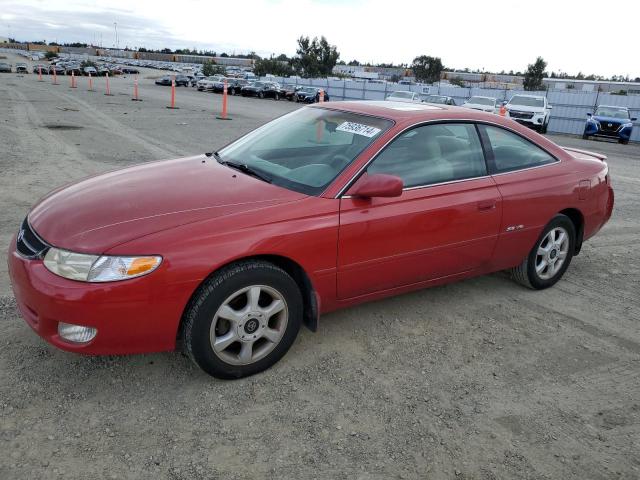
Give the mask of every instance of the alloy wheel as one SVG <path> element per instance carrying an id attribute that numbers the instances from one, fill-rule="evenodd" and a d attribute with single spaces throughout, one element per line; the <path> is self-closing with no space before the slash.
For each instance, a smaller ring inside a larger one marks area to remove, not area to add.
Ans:
<path id="1" fill-rule="evenodd" d="M 547 280 L 553 278 L 561 269 L 568 255 L 570 242 L 568 233 L 563 227 L 556 227 L 548 232 L 539 244 L 536 254 L 535 265 L 536 273 L 540 279 Z"/>
<path id="2" fill-rule="evenodd" d="M 254 363 L 268 355 L 280 342 L 285 332 L 288 321 L 288 307 L 284 296 L 274 288 L 264 285 L 253 285 L 239 290 L 228 297 L 217 310 L 210 328 L 210 341 L 212 349 L 216 356 L 226 363 L 234 365 L 246 365 Z"/>

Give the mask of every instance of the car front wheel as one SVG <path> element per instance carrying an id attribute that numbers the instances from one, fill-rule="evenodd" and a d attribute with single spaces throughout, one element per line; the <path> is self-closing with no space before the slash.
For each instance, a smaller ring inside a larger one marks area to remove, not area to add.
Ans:
<path id="1" fill-rule="evenodd" d="M 560 214 L 555 216 L 545 228 L 533 248 L 521 264 L 511 270 L 512 277 L 520 284 L 533 289 L 544 289 L 552 286 L 561 278 L 569 266 L 575 250 L 575 228 L 572 221 L 565 215 Z"/>
<path id="2" fill-rule="evenodd" d="M 240 378 L 258 373 L 270 367 L 283 357 L 294 342 L 302 322 L 303 308 L 302 296 L 296 282 L 282 269 L 266 261 L 243 261 L 220 270 L 202 285 L 194 296 L 185 314 L 183 336 L 185 350 L 195 363 L 212 376 L 224 379 Z"/>

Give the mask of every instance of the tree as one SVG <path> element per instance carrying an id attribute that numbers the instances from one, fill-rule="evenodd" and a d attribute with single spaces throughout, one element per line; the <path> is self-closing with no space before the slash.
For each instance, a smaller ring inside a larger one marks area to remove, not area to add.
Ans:
<path id="1" fill-rule="evenodd" d="M 449 81 L 453 85 L 455 85 L 461 87 L 465 87 L 465 83 L 461 76 L 457 76 Z"/>
<path id="2" fill-rule="evenodd" d="M 294 73 L 293 69 L 289 63 L 278 59 L 281 57 L 273 58 L 274 57 L 267 59 L 260 59 L 255 62 L 253 70 L 257 76 L 265 76 L 266 74 L 270 74 L 281 77 L 289 76 Z"/>
<path id="3" fill-rule="evenodd" d="M 297 57 L 293 59 L 292 63 L 297 71 L 307 77 L 313 77 L 330 75 L 339 58 L 339 53 L 336 46 L 330 45 L 324 35 L 319 40 L 315 36 L 312 41 L 309 37 L 301 36 L 298 40 L 298 48 L 296 52 Z"/>
<path id="4" fill-rule="evenodd" d="M 215 61 L 211 60 L 208 60 L 204 62 L 202 70 L 202 74 L 206 76 L 211 76 L 218 73 L 223 73 L 222 67 L 216 65 Z"/>
<path id="5" fill-rule="evenodd" d="M 414 59 L 411 67 L 417 80 L 429 83 L 431 83 L 439 81 L 441 74 L 444 69 L 441 59 L 438 57 L 433 57 L 425 55 L 422 55 L 415 58 Z"/>
<path id="6" fill-rule="evenodd" d="M 52 51 L 47 51 L 45 54 L 45 59 L 50 60 L 58 57 L 58 54 L 56 52 Z"/>
<path id="7" fill-rule="evenodd" d="M 354 59 L 347 63 L 348 66 L 360 66 L 360 62 Z"/>
<path id="8" fill-rule="evenodd" d="M 536 61 L 532 64 L 529 64 L 527 70 L 524 75 L 523 85 L 525 90 L 530 91 L 544 90 L 543 79 L 546 75 L 545 71 L 547 64 L 542 57 L 537 57 Z"/>

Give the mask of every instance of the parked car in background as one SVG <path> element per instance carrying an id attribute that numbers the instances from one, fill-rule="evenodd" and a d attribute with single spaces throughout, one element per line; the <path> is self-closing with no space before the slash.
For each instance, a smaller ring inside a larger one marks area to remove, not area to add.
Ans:
<path id="1" fill-rule="evenodd" d="M 216 82 L 225 77 L 222 75 L 217 74 L 212 76 L 207 77 L 200 80 L 196 83 L 197 89 L 200 91 L 213 91 L 213 86 Z"/>
<path id="2" fill-rule="evenodd" d="M 386 100 L 393 101 L 409 103 L 418 103 L 422 102 L 421 96 L 419 93 L 408 91 L 395 91 L 386 97 Z"/>
<path id="3" fill-rule="evenodd" d="M 554 286 L 563 276 L 584 243 L 598 233 L 611 217 L 614 200 L 606 156 L 562 147 L 505 118 L 469 109 L 461 120 L 460 110 L 421 104 L 408 109 L 396 103 L 359 101 L 310 106 L 295 110 L 247 134 L 217 152 L 161 162 L 147 163 L 93 177 L 59 188 L 39 201 L 28 213 L 9 243 L 8 269 L 18 310 L 35 333 L 57 348 L 86 355 L 114 355 L 183 349 L 209 375 L 233 379 L 255 374 L 278 362 L 289 350 L 303 325 L 316 332 L 321 314 L 365 302 L 503 270 L 529 289 L 542 290 Z M 588 278 L 588 267 L 573 273 Z"/>
<path id="4" fill-rule="evenodd" d="M 496 109 L 499 108 L 498 105 L 497 99 L 493 97 L 479 96 L 472 96 L 462 104 L 462 107 L 483 111 L 490 113 L 496 113 Z"/>
<path id="5" fill-rule="evenodd" d="M 107 67 L 103 65 L 101 66 L 99 66 L 97 70 L 98 70 L 98 75 L 102 76 L 106 76 L 106 74 L 110 74 L 110 69 Z"/>
<path id="6" fill-rule="evenodd" d="M 60 65 L 54 64 L 49 66 L 49 73 L 52 74 L 55 72 L 56 75 L 63 75 L 65 72 L 65 68 Z"/>
<path id="7" fill-rule="evenodd" d="M 233 95 L 238 95 L 242 92 L 241 91 L 242 88 L 250 83 L 249 81 L 243 78 L 232 78 L 229 83 L 228 86 L 228 92 Z"/>
<path id="8" fill-rule="evenodd" d="M 126 66 L 121 69 L 123 74 L 139 74 L 139 70 L 137 68 L 129 67 Z"/>
<path id="9" fill-rule="evenodd" d="M 16 73 L 28 74 L 29 73 L 28 66 L 24 63 L 17 63 L 15 69 L 16 67 Z"/>
<path id="10" fill-rule="evenodd" d="M 98 72 L 95 67 L 91 66 L 88 66 L 83 69 L 83 73 L 85 76 L 89 76 L 89 75 L 93 76 L 97 76 L 98 74 Z"/>
<path id="11" fill-rule="evenodd" d="M 242 87 L 240 92 L 242 96 L 254 96 L 260 98 L 272 98 L 276 100 L 279 100 L 281 96 L 281 89 L 278 83 L 265 81 L 256 81 L 248 84 Z"/>
<path id="12" fill-rule="evenodd" d="M 46 75 L 49 73 L 49 66 L 41 64 L 36 64 L 35 66 L 34 64 L 32 71 L 37 74 L 37 73 L 41 72 L 41 74 Z"/>
<path id="13" fill-rule="evenodd" d="M 286 99 L 286 100 L 293 101 L 295 100 L 295 96 L 297 92 L 297 91 L 302 87 L 291 84 L 284 84 L 281 88 L 282 93 L 282 97 Z"/>
<path id="14" fill-rule="evenodd" d="M 201 74 L 194 74 L 193 78 L 191 80 L 191 86 L 193 87 L 197 87 L 197 83 L 201 80 L 207 77 Z"/>
<path id="15" fill-rule="evenodd" d="M 0 72 L 7 73 L 11 73 L 12 71 L 12 65 L 4 62 L 0 62 Z"/>
<path id="16" fill-rule="evenodd" d="M 542 133 L 546 133 L 550 119 L 550 111 L 552 108 L 548 103 L 546 97 L 542 96 L 518 94 L 512 97 L 506 105 L 507 116 L 518 122 L 535 129 Z"/>
<path id="17" fill-rule="evenodd" d="M 310 103 L 316 103 L 320 101 L 320 96 L 321 88 L 308 86 L 301 87 L 296 93 L 295 98 L 295 102 Z M 328 93 L 324 90 L 324 101 L 329 101 L 329 97 Z"/>
<path id="18" fill-rule="evenodd" d="M 596 109 L 595 114 L 587 113 L 587 119 L 583 135 L 583 139 L 588 139 L 592 136 L 603 137 L 617 139 L 619 143 L 628 144 L 633 128 L 633 122 L 638 119 L 631 116 L 628 108 L 624 107 L 600 105 Z"/>
<path id="19" fill-rule="evenodd" d="M 72 75 L 72 74 L 76 76 L 82 75 L 82 71 L 80 65 L 78 64 L 70 64 L 65 67 L 65 74 L 68 75 Z"/>
<path id="20" fill-rule="evenodd" d="M 157 85 L 170 86 L 172 83 L 172 76 L 168 75 L 166 75 L 157 79 L 153 82 Z"/>
<path id="21" fill-rule="evenodd" d="M 455 106 L 456 105 L 455 101 L 452 97 L 439 95 L 424 95 L 422 98 L 422 102 L 435 104 L 439 104 Z"/>

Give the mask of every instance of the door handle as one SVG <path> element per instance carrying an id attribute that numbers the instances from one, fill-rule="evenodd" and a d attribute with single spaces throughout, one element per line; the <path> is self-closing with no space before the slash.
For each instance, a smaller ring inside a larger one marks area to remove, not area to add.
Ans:
<path id="1" fill-rule="evenodd" d="M 496 201 L 494 200 L 488 200 L 484 201 L 481 201 L 477 203 L 477 207 L 479 211 L 486 211 L 493 210 L 496 206 Z"/>

